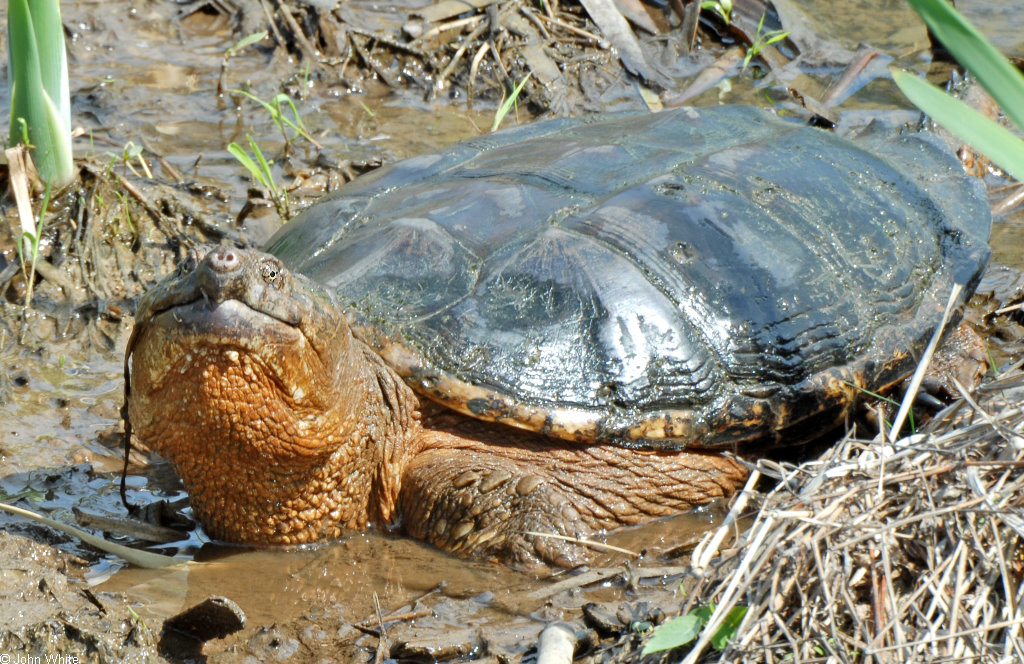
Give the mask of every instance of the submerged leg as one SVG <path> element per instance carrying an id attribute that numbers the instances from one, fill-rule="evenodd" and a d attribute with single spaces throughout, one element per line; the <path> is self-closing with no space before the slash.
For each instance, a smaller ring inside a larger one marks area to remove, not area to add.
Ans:
<path id="1" fill-rule="evenodd" d="M 530 434 L 511 434 L 516 440 L 501 445 L 448 433 L 428 432 L 425 450 L 416 456 L 403 476 L 399 505 L 404 531 L 448 551 L 524 565 L 544 563 L 568 568 L 586 561 L 586 548 L 562 540 L 525 534 L 534 531 L 584 539 L 605 530 L 682 512 L 734 492 L 747 475 L 743 465 L 722 455 L 689 451 L 663 452 L 625 449 L 608 445 L 586 445 L 555 441 Z"/>

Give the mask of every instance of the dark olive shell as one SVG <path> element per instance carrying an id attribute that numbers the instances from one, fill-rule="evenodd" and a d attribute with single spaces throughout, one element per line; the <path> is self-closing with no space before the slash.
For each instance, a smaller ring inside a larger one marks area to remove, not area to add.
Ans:
<path id="1" fill-rule="evenodd" d="M 863 390 L 882 390 L 910 373 L 940 318 L 954 281 L 965 283 L 968 297 L 987 263 L 990 214 L 984 190 L 936 140 L 916 133 L 854 142 L 746 106 L 679 110 L 594 121 L 555 120 L 471 140 L 393 165 L 356 180 L 300 215 L 273 238 L 267 248 L 292 267 L 333 288 L 347 308 L 356 334 L 374 347 L 420 393 L 465 413 L 575 440 L 718 447 L 753 439 L 805 438 L 842 417 Z"/>

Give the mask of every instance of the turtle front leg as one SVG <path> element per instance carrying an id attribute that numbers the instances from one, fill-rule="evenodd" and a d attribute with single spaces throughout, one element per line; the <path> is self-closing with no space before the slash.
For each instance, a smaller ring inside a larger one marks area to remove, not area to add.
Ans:
<path id="1" fill-rule="evenodd" d="M 615 527 L 638 524 L 659 517 L 676 514 L 734 492 L 748 474 L 737 461 L 713 453 L 640 451 L 607 446 L 562 443 L 530 434 L 513 434 L 516 440 L 501 445 L 443 432 L 427 431 L 425 448 L 413 459 L 403 475 L 399 504 L 402 526 L 407 533 L 456 554 L 488 558 L 519 566 L 549 565 L 569 567 L 586 562 L 589 549 L 571 542 L 526 533 L 546 533 L 584 539 Z"/>

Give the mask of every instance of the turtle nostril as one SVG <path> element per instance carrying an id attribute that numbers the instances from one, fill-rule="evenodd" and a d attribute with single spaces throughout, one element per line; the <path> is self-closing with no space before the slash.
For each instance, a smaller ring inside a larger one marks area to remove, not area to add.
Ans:
<path id="1" fill-rule="evenodd" d="M 213 251 L 210 255 L 208 261 L 212 270 L 219 272 L 229 272 L 238 268 L 240 264 L 239 256 L 235 251 L 229 248 L 223 248 Z"/>
<path id="2" fill-rule="evenodd" d="M 210 251 L 200 264 L 197 270 L 198 285 L 204 294 L 216 302 L 220 302 L 235 297 L 245 289 L 246 272 L 244 268 L 246 257 L 245 253 L 231 247 L 220 247 Z"/>

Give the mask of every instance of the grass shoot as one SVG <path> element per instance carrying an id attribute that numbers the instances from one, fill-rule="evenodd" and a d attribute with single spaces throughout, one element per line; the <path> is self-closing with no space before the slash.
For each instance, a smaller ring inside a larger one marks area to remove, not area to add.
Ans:
<path id="1" fill-rule="evenodd" d="M 267 102 L 248 92 L 238 89 L 232 89 L 228 92 L 242 95 L 258 103 L 266 109 L 274 123 L 281 132 L 286 144 L 286 149 L 290 149 L 291 139 L 298 135 L 304 138 L 317 148 L 323 148 L 312 136 L 305 127 L 294 103 L 286 93 L 280 93 Z M 285 105 L 291 112 L 292 118 L 287 117 L 284 111 Z M 285 127 L 292 129 L 293 135 L 289 137 Z"/>
<path id="2" fill-rule="evenodd" d="M 37 222 L 32 209 L 29 182 L 34 176 L 32 172 L 34 167 L 24 144 L 20 144 L 5 151 L 8 163 L 10 186 L 15 200 L 21 228 L 17 244 L 20 260 L 26 283 L 25 307 L 29 306 L 32 299 L 43 220 L 48 207 L 51 188 L 48 184 Z"/>
<path id="3" fill-rule="evenodd" d="M 491 129 L 492 132 L 497 131 L 506 116 L 512 108 L 517 102 L 519 95 L 532 74 L 528 73 L 514 88 L 511 95 L 506 99 L 496 113 Z"/>
<path id="4" fill-rule="evenodd" d="M 19 139 L 29 145 L 40 177 L 50 186 L 58 188 L 70 182 L 74 174 L 71 140 L 70 104 L 67 60 L 58 0 L 10 0 L 8 10 L 8 44 L 10 111 L 10 136 L 12 142 Z"/>
<path id="5" fill-rule="evenodd" d="M 709 10 L 714 12 L 719 15 L 727 26 L 730 22 L 731 18 L 732 4 L 732 0 L 704 0 L 700 6 L 700 10 Z"/>
<path id="6" fill-rule="evenodd" d="M 747 49 L 743 62 L 743 68 L 746 69 L 752 59 L 758 56 L 763 49 L 784 39 L 789 36 L 789 31 L 785 30 L 775 30 L 764 32 L 764 23 L 766 14 L 762 14 L 759 22 L 754 40 Z"/>
<path id="7" fill-rule="evenodd" d="M 287 191 L 283 186 L 279 187 L 275 182 L 271 164 L 267 159 L 252 136 L 247 134 L 247 139 L 253 154 L 251 157 L 241 146 L 234 142 L 230 143 L 227 149 L 249 172 L 253 179 L 268 191 L 281 219 L 287 221 L 291 216 Z"/>

